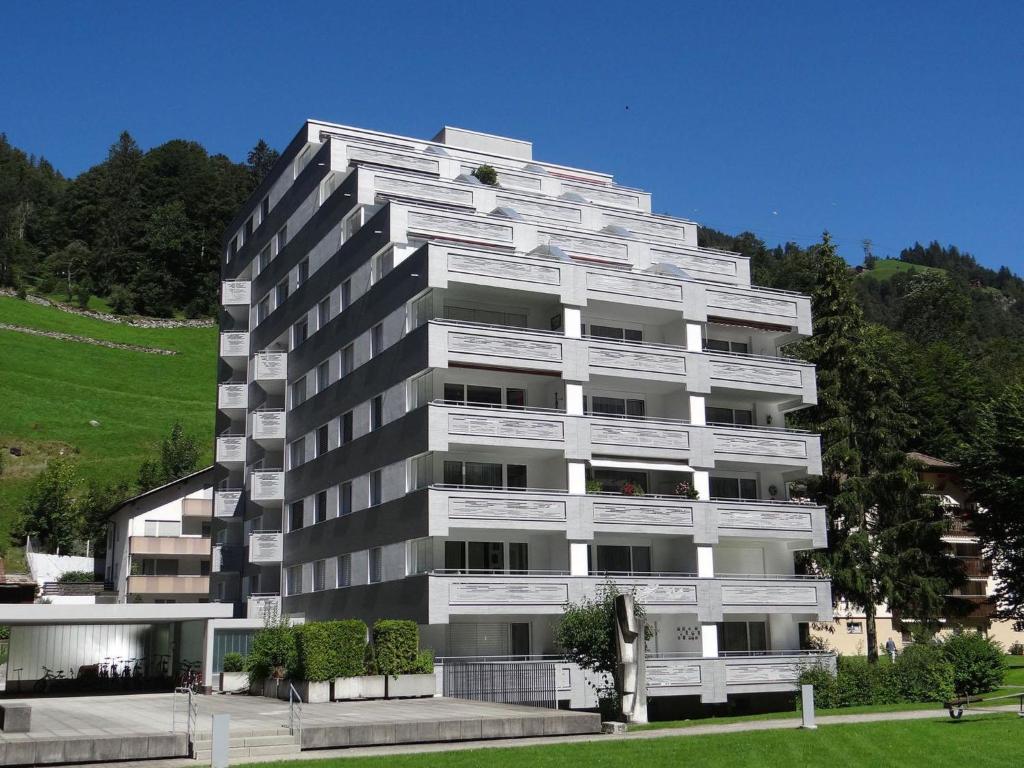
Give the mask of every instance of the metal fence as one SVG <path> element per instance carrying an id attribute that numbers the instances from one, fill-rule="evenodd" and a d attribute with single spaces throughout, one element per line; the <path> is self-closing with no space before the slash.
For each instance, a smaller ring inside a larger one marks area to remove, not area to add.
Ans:
<path id="1" fill-rule="evenodd" d="M 455 662 L 445 661 L 443 667 L 443 694 L 448 697 L 551 708 L 557 708 L 556 683 L 556 664 L 549 662 Z"/>

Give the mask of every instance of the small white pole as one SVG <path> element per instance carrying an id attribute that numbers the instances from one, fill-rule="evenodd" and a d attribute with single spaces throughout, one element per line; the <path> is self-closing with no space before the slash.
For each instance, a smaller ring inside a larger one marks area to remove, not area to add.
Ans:
<path id="1" fill-rule="evenodd" d="M 801 728 L 812 730 L 816 729 L 814 705 L 814 687 L 810 684 L 805 684 L 801 686 L 802 720 Z"/>

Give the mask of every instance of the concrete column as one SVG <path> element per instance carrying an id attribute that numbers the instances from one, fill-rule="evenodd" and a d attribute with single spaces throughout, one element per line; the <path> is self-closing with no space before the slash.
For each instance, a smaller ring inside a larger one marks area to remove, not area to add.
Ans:
<path id="1" fill-rule="evenodd" d="M 697 470 L 692 473 L 693 487 L 697 491 L 699 500 L 706 500 L 710 499 L 710 479 L 709 472 L 705 470 Z"/>
<path id="2" fill-rule="evenodd" d="M 581 495 L 586 493 L 586 466 L 585 462 L 579 461 L 567 461 L 567 470 L 568 492 L 571 494 L 577 494 Z"/>
<path id="3" fill-rule="evenodd" d="M 584 576 L 589 575 L 588 558 L 588 542 L 570 542 L 570 574 L 574 576 Z"/>
<path id="4" fill-rule="evenodd" d="M 703 395 L 689 395 L 689 420 L 692 425 L 706 425 L 706 413 L 705 409 L 706 399 Z"/>
<path id="5" fill-rule="evenodd" d="M 717 626 L 713 624 L 701 624 L 701 634 L 702 656 L 706 658 L 715 658 L 719 656 Z"/>
<path id="6" fill-rule="evenodd" d="M 702 327 L 700 323 L 686 323 L 686 347 L 688 351 L 702 351 L 703 347 L 702 338 Z"/>
<path id="7" fill-rule="evenodd" d="M 566 397 L 565 401 L 566 413 L 570 415 L 583 415 L 584 411 L 583 406 L 583 385 L 579 383 L 567 383 L 565 385 L 565 393 Z"/>
<path id="8" fill-rule="evenodd" d="M 714 578 L 714 565 L 713 550 L 711 546 L 705 545 L 697 546 L 698 577 L 703 578 Z"/>
<path id="9" fill-rule="evenodd" d="M 582 334 L 582 327 L 581 308 L 575 307 L 563 306 L 563 324 L 565 336 L 569 338 L 581 338 Z"/>

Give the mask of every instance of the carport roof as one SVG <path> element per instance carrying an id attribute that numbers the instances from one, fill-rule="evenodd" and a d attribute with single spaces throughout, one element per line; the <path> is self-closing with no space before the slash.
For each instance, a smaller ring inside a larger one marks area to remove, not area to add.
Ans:
<path id="1" fill-rule="evenodd" d="M 231 618 L 233 614 L 233 606 L 229 603 L 144 603 L 122 604 L 111 603 L 107 604 L 0 604 L 0 624 L 17 625 L 117 624 L 134 624 L 165 623 L 196 620 Z"/>

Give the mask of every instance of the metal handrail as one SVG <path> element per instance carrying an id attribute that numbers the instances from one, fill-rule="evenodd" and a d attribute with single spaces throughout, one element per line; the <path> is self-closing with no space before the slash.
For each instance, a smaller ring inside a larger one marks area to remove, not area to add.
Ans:
<path id="1" fill-rule="evenodd" d="M 818 576 L 805 574 L 765 574 L 715 573 L 713 577 L 701 577 L 694 572 L 654 571 L 647 572 L 635 571 L 610 571 L 592 570 L 585 574 L 574 575 L 565 570 L 527 569 L 523 570 L 507 568 L 499 569 L 435 568 L 425 572 L 430 575 L 442 576 L 461 575 L 469 576 L 538 577 L 552 576 L 578 578 L 663 578 L 667 577 L 688 579 L 709 578 L 716 580 L 759 580 L 782 581 L 794 580 L 805 581 L 827 581 Z"/>
<path id="2" fill-rule="evenodd" d="M 639 497 L 615 492 L 603 491 L 596 493 L 572 494 L 566 489 L 494 486 L 461 484 L 431 483 L 425 488 L 448 491 L 465 491 L 475 493 L 485 492 L 548 495 L 581 496 L 599 496 L 603 498 L 659 500 L 693 503 L 740 504 L 758 504 L 823 508 L 823 506 L 810 500 L 796 499 L 785 500 L 781 499 L 753 499 L 729 497 L 711 497 L 707 499 L 691 499 L 673 494 L 665 494 L 645 493 Z"/>
<path id="3" fill-rule="evenodd" d="M 300 746 L 302 739 L 302 700 L 293 683 L 289 682 L 289 734 L 294 737 L 297 730 Z"/>
<path id="4" fill-rule="evenodd" d="M 836 655 L 834 651 L 814 649 L 794 649 L 792 650 L 730 651 L 720 651 L 716 657 L 708 657 L 699 652 L 647 652 L 644 657 L 648 660 L 699 659 L 710 658 L 724 658 L 728 659 L 745 658 L 786 657 L 828 657 Z"/>

